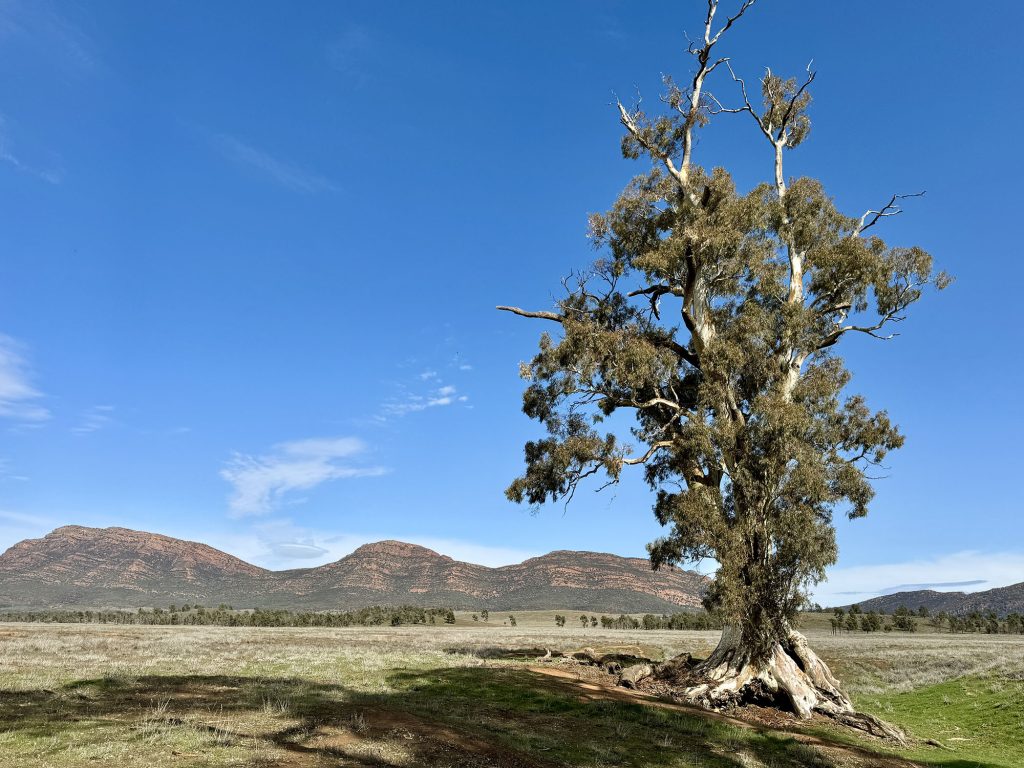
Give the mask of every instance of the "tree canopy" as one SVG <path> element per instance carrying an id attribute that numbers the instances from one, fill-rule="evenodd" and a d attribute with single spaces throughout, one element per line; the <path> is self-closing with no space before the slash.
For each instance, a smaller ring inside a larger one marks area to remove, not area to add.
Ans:
<path id="1" fill-rule="evenodd" d="M 667 532 L 648 546 L 654 567 L 712 557 L 720 566 L 706 602 L 742 630 L 743 645 L 760 660 L 785 636 L 794 613 L 837 556 L 832 514 L 866 515 L 873 495 L 870 473 L 904 438 L 884 410 L 875 410 L 848 388 L 851 376 L 838 352 L 842 342 L 854 335 L 888 339 L 930 282 L 943 288 L 949 278 L 933 272 L 932 257 L 921 248 L 890 245 L 878 235 L 886 218 L 899 214 L 904 195 L 890 195 L 885 204 L 857 216 L 841 212 L 818 178 L 785 176 L 784 158 L 810 137 L 811 68 L 799 80 L 765 72 L 755 101 L 727 58 L 713 55 L 722 36 L 754 3 L 747 0 L 725 22 L 715 22 L 718 1 L 710 0 L 701 40 L 690 45 L 695 71 L 682 86 L 667 76 L 658 114 L 618 102 L 624 158 L 649 161 L 649 167 L 630 181 L 608 212 L 590 216 L 589 236 L 600 254 L 590 269 L 565 281 L 565 294 L 553 310 L 501 309 L 559 324 L 560 334 L 542 334 L 538 354 L 523 366 L 523 412 L 544 425 L 547 434 L 525 445 L 526 471 L 506 489 L 510 500 L 535 504 L 570 499 L 582 480 L 598 474 L 615 483 L 629 466 L 640 466 L 655 496 L 654 513 Z M 765 182 L 739 191 L 723 158 L 696 163 L 695 135 L 719 119 L 745 119 L 765 149 Z M 629 436 L 610 428 L 622 410 L 634 415 Z M 728 90 L 719 100 L 706 86 L 713 73 Z"/>

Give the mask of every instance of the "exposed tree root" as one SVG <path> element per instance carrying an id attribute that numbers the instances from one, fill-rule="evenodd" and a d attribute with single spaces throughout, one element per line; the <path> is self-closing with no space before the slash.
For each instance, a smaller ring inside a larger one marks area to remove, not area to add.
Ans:
<path id="1" fill-rule="evenodd" d="M 810 648 L 802 634 L 792 630 L 785 642 L 776 645 L 766 661 L 758 665 L 752 664 L 750 653 L 743 647 L 739 627 L 729 627 L 724 630 L 719 645 L 707 659 L 693 666 L 688 658 L 672 660 L 660 668 L 659 675 L 672 679 L 675 694 L 680 700 L 711 709 L 719 709 L 744 704 L 763 704 L 789 710 L 801 718 L 809 718 L 816 712 L 840 723 L 901 744 L 906 744 L 906 736 L 899 728 L 867 714 L 857 712 L 826 664 Z"/>

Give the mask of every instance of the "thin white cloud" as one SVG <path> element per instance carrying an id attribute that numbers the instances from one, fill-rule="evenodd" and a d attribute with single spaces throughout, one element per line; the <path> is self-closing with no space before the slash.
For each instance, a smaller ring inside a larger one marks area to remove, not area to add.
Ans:
<path id="1" fill-rule="evenodd" d="M 375 57 L 377 45 L 368 29 L 362 25 L 351 24 L 327 47 L 327 58 L 331 66 L 348 80 L 349 85 L 359 88 L 368 84 L 371 79 L 372 64 Z"/>
<path id="2" fill-rule="evenodd" d="M 4 134 L 0 132 L 0 160 L 20 171 L 36 177 L 52 185 L 60 184 L 63 179 L 62 171 L 50 169 L 42 169 L 28 165 L 12 152 L 10 143 Z"/>
<path id="3" fill-rule="evenodd" d="M 352 465 L 351 460 L 366 449 L 359 439 L 348 437 L 332 438 L 313 438 L 280 443 L 270 455 L 255 456 L 237 453 L 220 472 L 221 476 L 234 487 L 228 505 L 234 516 L 259 515 L 268 514 L 285 502 L 293 491 L 309 490 L 325 482 L 346 478 L 378 476 L 387 472 L 383 467 Z"/>
<path id="4" fill-rule="evenodd" d="M 23 353 L 23 345 L 8 336 L 0 334 L 0 417 L 24 423 L 37 423 L 50 419 L 50 412 L 39 403 L 43 395 L 32 383 L 32 371 Z"/>
<path id="5" fill-rule="evenodd" d="M 433 370 L 426 370 L 421 373 L 418 376 L 419 379 L 424 381 L 436 379 L 438 375 L 437 371 Z"/>
<path id="6" fill-rule="evenodd" d="M 328 549 L 310 543 L 296 542 L 277 542 L 270 545 L 271 550 L 275 556 L 285 559 L 316 559 L 321 558 L 330 551 Z"/>
<path id="7" fill-rule="evenodd" d="M 226 158 L 239 165 L 253 169 L 283 186 L 296 192 L 309 193 L 335 191 L 339 188 L 329 179 L 317 173 L 301 168 L 279 159 L 228 134 L 212 134 L 211 140 L 215 148 Z"/>
<path id="8" fill-rule="evenodd" d="M 12 464 L 10 460 L 6 458 L 0 458 L 0 481 L 26 481 L 30 480 L 27 476 L 15 473 L 12 469 Z"/>
<path id="9" fill-rule="evenodd" d="M 382 420 L 391 417 L 399 417 L 433 408 L 448 406 L 458 402 L 468 402 L 468 397 L 464 395 L 457 395 L 457 387 L 450 385 L 442 385 L 425 394 L 408 393 L 402 398 L 393 398 L 385 402 L 382 407 Z"/>
<path id="10" fill-rule="evenodd" d="M 112 414 L 115 410 L 114 406 L 108 405 L 96 405 L 86 411 L 83 416 L 79 424 L 73 427 L 71 431 L 76 434 L 86 434 L 98 431 L 109 425 L 112 421 Z"/>
<path id="11" fill-rule="evenodd" d="M 0 160 L 18 171 L 35 177 L 53 185 L 61 184 L 63 177 L 63 172 L 55 168 L 41 168 L 23 160 L 21 154 L 15 152 L 14 143 L 10 136 L 11 131 L 7 117 L 0 113 Z"/>
<path id="12" fill-rule="evenodd" d="M 43 535 L 59 525 L 55 521 L 35 515 L 6 510 L 0 510 L 0 554 L 10 547 L 27 538 L 34 538 Z"/>
<path id="13" fill-rule="evenodd" d="M 193 531 L 187 532 L 180 537 L 204 542 L 254 564 L 273 570 L 315 566 L 336 561 L 350 554 L 362 545 L 388 539 L 393 539 L 420 545 L 457 560 L 493 567 L 515 564 L 539 555 L 543 552 L 504 546 L 495 546 L 454 538 L 428 537 L 392 531 L 363 533 L 350 533 L 296 526 L 289 519 L 265 519 L 253 524 L 249 530 L 229 533 L 198 534 Z"/>
<path id="14" fill-rule="evenodd" d="M 57 524 L 49 519 L 35 515 L 15 512 L 4 510 L 0 510 L 0 519 L 6 520 L 10 522 L 17 523 L 37 528 L 44 528 L 48 529 L 53 527 Z"/>
<path id="15" fill-rule="evenodd" d="M 5 37 L 17 42 L 40 57 L 46 56 L 46 61 L 78 75 L 88 75 L 100 68 L 94 41 L 78 26 L 58 11 L 54 3 L 44 0 L 3 0 L 0 4 L 0 38 Z"/>
<path id="16" fill-rule="evenodd" d="M 509 547 L 488 545 L 457 539 L 413 536 L 405 540 L 428 548 L 458 560 L 491 567 L 497 567 L 520 563 L 529 558 L 539 556 L 542 552 Z"/>
<path id="17" fill-rule="evenodd" d="M 814 600 L 823 605 L 842 605 L 897 591 L 907 591 L 919 589 L 933 589 L 937 591 L 975 591 L 991 589 L 1024 581 L 1024 552 L 995 552 L 963 551 L 939 556 L 931 559 L 919 559 L 908 562 L 831 568 L 828 573 L 828 579 L 814 590 Z"/>

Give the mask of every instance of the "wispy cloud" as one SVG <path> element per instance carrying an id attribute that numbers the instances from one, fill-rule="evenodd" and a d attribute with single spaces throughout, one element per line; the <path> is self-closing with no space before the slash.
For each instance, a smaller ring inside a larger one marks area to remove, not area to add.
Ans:
<path id="1" fill-rule="evenodd" d="M 399 417 L 412 413 L 468 401 L 468 396 L 458 394 L 456 386 L 448 385 L 442 385 L 422 394 L 408 392 L 402 398 L 393 398 L 385 402 L 382 407 L 382 418 Z M 427 380 L 432 380 L 437 377 L 433 377 Z"/>
<path id="2" fill-rule="evenodd" d="M 496 567 L 520 563 L 527 559 L 541 555 L 542 551 L 526 550 L 510 547 L 490 545 L 458 539 L 439 537 L 429 537 L 413 536 L 405 540 L 428 548 L 458 560 L 491 567 Z"/>
<path id="3" fill-rule="evenodd" d="M 48 529 L 53 527 L 57 524 L 49 519 L 35 515 L 15 512 L 4 510 L 0 510 L 0 519 L 15 523 L 37 528 L 44 528 Z"/>
<path id="4" fill-rule="evenodd" d="M 332 68 L 345 76 L 349 85 L 360 88 L 371 82 L 372 61 L 378 46 L 368 28 L 354 23 L 344 30 L 327 48 L 327 58 Z"/>
<path id="5" fill-rule="evenodd" d="M 38 423 L 50 419 L 50 412 L 39 403 L 43 395 L 32 383 L 32 371 L 24 355 L 22 345 L 7 335 L 0 334 L 0 418 L 5 418 L 24 423 Z"/>
<path id="6" fill-rule="evenodd" d="M 278 569 L 313 566 L 335 561 L 349 554 L 362 545 L 387 539 L 395 539 L 423 546 L 458 560 L 494 567 L 518 563 L 542 553 L 538 551 L 476 542 L 456 538 L 425 537 L 393 530 L 357 533 L 326 529 L 315 529 L 297 525 L 290 520 L 282 518 L 270 518 L 255 522 L 246 530 L 234 530 L 230 534 L 214 533 L 203 535 L 191 530 L 176 535 L 202 541 L 265 568 Z"/>
<path id="7" fill-rule="evenodd" d="M 828 573 L 828 580 L 814 590 L 816 601 L 824 605 L 838 605 L 851 602 L 851 598 L 864 600 L 881 595 L 922 589 L 975 591 L 1009 585 L 1024 580 L 1024 552 L 992 552 L 964 551 L 938 556 L 932 559 L 919 559 L 908 562 L 831 568 Z"/>
<path id="8" fill-rule="evenodd" d="M 329 553 L 328 549 L 311 543 L 301 542 L 276 542 L 269 545 L 273 554 L 280 558 L 286 559 L 318 559 Z"/>
<path id="9" fill-rule="evenodd" d="M 387 472 L 383 467 L 354 465 L 351 460 L 365 452 L 365 446 L 359 439 L 348 437 L 308 438 L 275 445 L 272 454 L 258 456 L 236 453 L 220 474 L 234 489 L 229 501 L 230 511 L 236 516 L 268 514 L 285 502 L 293 492 L 307 490 L 329 481 L 346 478 L 378 476 Z"/>
<path id="10" fill-rule="evenodd" d="M 315 172 L 307 170 L 275 157 L 228 134 L 211 134 L 211 140 L 215 148 L 227 159 L 241 166 L 253 169 L 265 177 L 293 191 L 310 194 L 338 190 L 337 185 L 329 179 Z"/>
<path id="11" fill-rule="evenodd" d="M 49 168 L 40 168 L 24 162 L 20 156 L 15 153 L 12 141 L 9 136 L 9 130 L 6 118 L 0 114 L 0 160 L 20 172 L 33 176 L 53 185 L 60 184 L 63 179 L 63 174 L 60 170 Z"/>
<path id="12" fill-rule="evenodd" d="M 30 480 L 26 475 L 19 474 L 12 470 L 12 465 L 10 460 L 6 458 L 0 458 L 0 481 L 9 481 L 7 480 L 22 482 Z"/>
<path id="13" fill-rule="evenodd" d="M 905 591 L 928 590 L 942 591 L 952 589 L 961 590 L 966 587 L 984 585 L 988 583 L 985 579 L 973 579 L 962 581 L 930 582 L 903 584 L 885 587 L 879 590 L 879 594 L 884 595 Z"/>
<path id="14" fill-rule="evenodd" d="M 0 554 L 10 547 L 27 538 L 38 537 L 57 527 L 62 523 L 48 518 L 32 514 L 0 509 Z"/>
<path id="15" fill-rule="evenodd" d="M 86 411 L 83 415 L 79 424 L 73 427 L 71 431 L 76 434 L 86 434 L 94 432 L 104 428 L 112 422 L 112 417 L 115 407 L 110 405 L 96 405 Z"/>
<path id="16" fill-rule="evenodd" d="M 77 75 L 89 75 L 100 67 L 95 44 L 91 37 L 65 15 L 59 12 L 55 4 L 47 0 L 1 0 L 0 5 L 0 36 L 12 39 L 37 56 L 45 56 L 47 61 Z"/>

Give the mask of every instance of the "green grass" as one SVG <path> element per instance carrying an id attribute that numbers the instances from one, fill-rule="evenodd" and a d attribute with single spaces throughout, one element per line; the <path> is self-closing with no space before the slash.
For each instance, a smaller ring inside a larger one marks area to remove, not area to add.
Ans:
<path id="1" fill-rule="evenodd" d="M 404 708 L 455 727 L 466 728 L 507 750 L 519 749 L 570 766 L 608 765 L 629 766 L 699 766 L 726 768 L 755 764 L 746 757 L 773 766 L 829 766 L 828 762 L 808 748 L 784 734 L 763 733 L 710 719 L 701 714 L 625 701 L 583 696 L 572 686 L 529 670 L 515 669 L 460 668 L 413 672 L 396 672 L 390 677 Z"/>
<path id="2" fill-rule="evenodd" d="M 776 768 L 831 767 L 816 751 L 783 734 L 761 733 L 708 719 L 701 714 L 667 710 L 629 702 L 581 698 L 573 687 L 521 668 L 478 668 L 390 671 L 390 693 L 365 694 L 344 685 L 314 684 L 297 679 L 158 675 L 130 680 L 83 680 L 56 691 L 32 691 L 10 696 L 0 707 L 0 765 L 67 766 L 106 764 L 211 766 L 269 764 L 316 765 L 325 760 L 384 766 L 444 765 L 454 756 L 456 765 L 552 766 L 619 766 L 639 768 L 747 768 L 752 765 Z"/>
<path id="3" fill-rule="evenodd" d="M 1019 768 L 1024 765 L 1024 682 L 992 676 L 959 678 L 907 692 L 885 695 L 860 697 L 857 706 L 903 726 L 919 739 L 933 739 L 949 749 L 940 751 L 930 746 L 913 749 L 906 753 L 909 757 L 929 764 L 946 766 Z"/>

